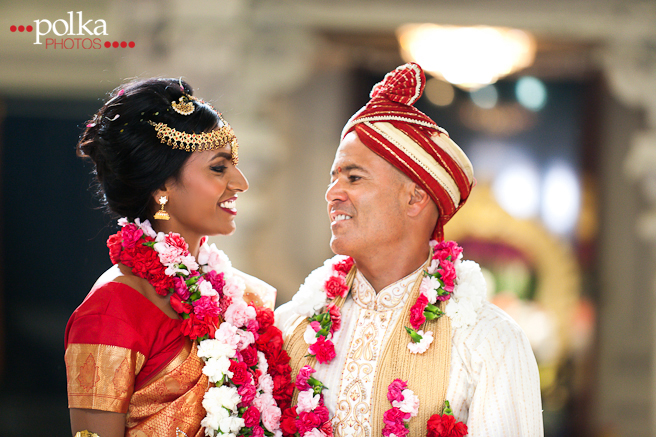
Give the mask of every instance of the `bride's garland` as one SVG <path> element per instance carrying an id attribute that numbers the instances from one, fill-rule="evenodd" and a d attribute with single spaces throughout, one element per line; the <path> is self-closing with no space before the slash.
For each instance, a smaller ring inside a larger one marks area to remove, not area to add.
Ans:
<path id="1" fill-rule="evenodd" d="M 147 280 L 161 296 L 170 296 L 171 307 L 183 318 L 181 327 L 183 334 L 198 342 L 198 356 L 204 360 L 203 372 L 213 384 L 205 394 L 202 404 L 207 413 L 201 423 L 207 436 L 280 436 L 281 409 L 290 407 L 293 387 L 291 383 L 289 357 L 282 347 L 282 334 L 273 324 L 274 316 L 270 309 L 247 305 L 243 300 L 244 284 L 240 277 L 233 275 L 231 263 L 225 254 L 203 238 L 197 260 L 189 253 L 188 245 L 178 233 L 155 233 L 148 220 L 131 223 L 124 218 L 119 220 L 121 231 L 109 237 L 107 243 L 112 263 L 121 263 L 131 268 L 134 275 Z"/>
<path id="2" fill-rule="evenodd" d="M 424 353 L 433 341 L 433 332 L 418 329 L 423 325 L 444 315 L 450 317 L 452 327 L 463 327 L 473 324 L 476 319 L 476 312 L 483 304 L 486 290 L 485 281 L 479 265 L 472 261 L 462 261 L 462 248 L 452 241 L 430 241 L 433 252 L 431 262 L 420 285 L 420 294 L 412 308 L 410 320 L 411 328 L 404 327 L 412 339 L 407 348 L 414 354 Z M 340 308 L 333 304 L 337 297 L 345 297 L 349 291 L 345 279 L 353 264 L 353 258 L 337 255 L 309 274 L 292 301 L 297 314 L 307 317 L 309 324 L 304 334 L 304 339 L 308 345 L 308 354 L 316 358 L 319 363 L 330 363 L 336 356 L 332 337 L 341 325 Z M 323 396 L 320 392 L 325 388 L 321 382 L 313 378 L 315 382 L 312 387 L 316 401 L 309 403 L 306 394 L 301 405 L 302 388 L 299 388 L 299 404 L 283 411 L 282 431 L 285 436 L 305 435 L 316 436 L 332 436 L 332 427 L 328 418 L 320 414 L 312 414 L 310 422 L 301 415 L 309 408 L 310 413 L 323 406 Z M 454 420 L 447 400 L 443 414 L 434 414 L 428 424 L 431 437 L 466 435 L 467 426 Z M 407 422 L 410 418 L 409 412 L 392 416 L 396 411 L 387 413 L 383 435 L 401 436 L 389 430 L 395 429 L 400 432 L 401 428 L 407 430 Z M 301 374 L 310 374 L 316 372 L 311 366 L 305 366 L 297 378 L 297 385 Z M 437 305 L 437 301 L 448 301 L 443 312 Z M 408 389 L 408 394 L 413 400 L 417 397 Z M 389 401 L 403 402 L 402 396 Z M 393 390 L 393 385 L 399 380 L 395 380 L 388 390 Z"/>

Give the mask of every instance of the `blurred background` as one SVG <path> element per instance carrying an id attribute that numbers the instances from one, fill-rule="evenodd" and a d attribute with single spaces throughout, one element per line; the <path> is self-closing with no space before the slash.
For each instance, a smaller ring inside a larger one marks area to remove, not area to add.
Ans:
<path id="1" fill-rule="evenodd" d="M 90 165 L 75 156 L 74 146 L 83 126 L 101 105 L 107 93 L 128 78 L 156 76 L 183 77 L 231 123 L 240 140 L 240 165 L 252 187 L 240 197 L 237 234 L 215 240 L 238 268 L 263 279 L 278 288 L 278 304 L 288 301 L 308 273 L 331 255 L 324 197 L 330 167 L 344 122 L 367 101 L 370 88 L 390 70 L 411 59 L 429 71 L 425 95 L 416 105 L 450 133 L 473 161 L 478 184 L 466 206 L 446 228 L 446 238 L 460 241 L 466 256 L 483 266 L 491 300 L 511 314 L 527 332 L 540 366 L 546 436 L 656 436 L 656 353 L 654 319 L 656 220 L 656 2 L 652 0 L 466 0 L 454 1 L 278 0 L 114 0 L 99 2 L 2 0 L 0 4 L 0 416 L 0 436 L 69 435 L 63 341 L 65 322 L 101 273 L 110 266 L 105 240 L 117 228 L 98 208 L 90 189 Z"/>

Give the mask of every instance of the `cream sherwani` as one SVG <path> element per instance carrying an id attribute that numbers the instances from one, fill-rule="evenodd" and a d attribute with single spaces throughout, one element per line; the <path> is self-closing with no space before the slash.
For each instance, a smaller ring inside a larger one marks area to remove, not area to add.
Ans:
<path id="1" fill-rule="evenodd" d="M 486 301 L 477 312 L 476 322 L 470 326 L 452 329 L 452 345 L 450 375 L 446 397 L 450 402 L 455 418 L 467 424 L 470 436 L 543 436 L 543 428 L 538 368 L 527 338 L 519 326 L 505 312 Z M 371 402 L 375 376 L 378 369 L 378 360 L 414 283 L 422 272 L 421 268 L 408 276 L 386 287 L 378 294 L 359 271 L 356 276 L 347 300 L 342 309 L 342 328 L 334 336 L 336 358 L 329 364 L 317 364 L 315 377 L 330 389 L 324 391 L 326 405 L 330 411 L 337 437 L 355 436 L 371 437 Z M 304 318 L 294 313 L 292 305 L 286 304 L 276 309 L 276 324 L 286 336 L 291 334 Z"/>

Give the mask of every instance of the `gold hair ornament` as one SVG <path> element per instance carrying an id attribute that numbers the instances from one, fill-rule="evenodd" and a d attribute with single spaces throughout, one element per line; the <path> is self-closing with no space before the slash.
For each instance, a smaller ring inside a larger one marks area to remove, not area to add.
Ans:
<path id="1" fill-rule="evenodd" d="M 185 94 L 179 98 L 178 102 L 173 101 L 171 105 L 174 111 L 182 115 L 186 116 L 190 115 L 195 111 L 195 107 L 192 101 L 197 99 L 193 97 Z"/>
<path id="2" fill-rule="evenodd" d="M 231 127 L 221 118 L 222 123 L 220 127 L 210 132 L 195 134 L 190 134 L 185 132 L 181 132 L 161 122 L 155 122 L 148 120 L 147 122 L 153 126 L 157 133 L 157 137 L 163 143 L 175 149 L 180 149 L 189 152 L 220 149 L 231 145 L 231 160 L 234 165 L 238 165 L 238 146 L 237 139 Z"/>

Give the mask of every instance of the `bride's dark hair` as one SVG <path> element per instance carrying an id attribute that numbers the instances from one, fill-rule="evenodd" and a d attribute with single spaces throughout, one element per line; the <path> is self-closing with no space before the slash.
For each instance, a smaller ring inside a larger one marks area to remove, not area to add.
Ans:
<path id="1" fill-rule="evenodd" d="M 210 132 L 219 126 L 219 116 L 209 105 L 197 100 L 193 100 L 194 110 L 191 115 L 182 115 L 173 110 L 171 104 L 185 94 L 192 95 L 193 91 L 187 83 L 178 79 L 160 78 L 131 81 L 118 87 L 111 92 L 108 100 L 88 123 L 77 145 L 77 155 L 91 159 L 94 163 L 94 173 L 97 183 L 97 192 L 104 208 L 117 216 L 143 220 L 151 218 L 156 207 L 152 194 L 163 186 L 171 178 L 177 179 L 191 152 L 175 149 L 161 142 L 154 128 L 148 121 L 161 122 L 181 132 L 192 133 Z"/>

